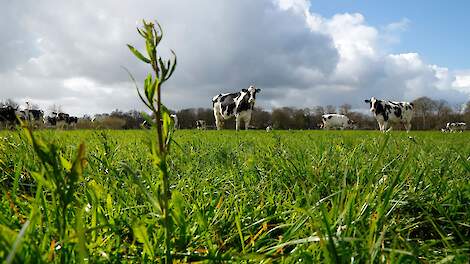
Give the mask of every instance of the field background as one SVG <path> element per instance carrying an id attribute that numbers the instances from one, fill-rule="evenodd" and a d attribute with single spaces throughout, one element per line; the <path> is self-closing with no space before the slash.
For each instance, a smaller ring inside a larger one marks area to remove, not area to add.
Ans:
<path id="1" fill-rule="evenodd" d="M 468 263 L 470 242 L 470 133 L 412 132 L 408 134 L 398 131 L 385 134 L 374 131 L 276 131 L 269 133 L 262 131 L 212 131 L 178 130 L 175 135 L 169 160 L 174 228 L 173 254 L 181 260 L 222 260 L 262 262 L 331 261 L 356 263 L 373 262 L 417 262 Z M 147 141 L 153 137 L 152 131 L 137 130 L 125 131 L 45 131 L 35 132 L 35 137 L 43 140 L 49 151 L 57 156 L 57 164 L 47 163 L 47 153 L 33 148 L 23 131 L 0 131 L 0 258 L 20 263 L 31 262 L 74 262 L 83 259 L 90 262 L 129 262 L 158 261 L 164 253 L 164 237 L 156 190 L 160 182 L 159 173 L 151 162 Z M 86 147 L 84 168 L 73 181 L 63 183 L 53 177 L 74 177 L 71 167 L 83 141 Z M 60 197 L 68 199 L 65 207 Z M 65 186 L 66 191 L 61 192 L 59 186 Z"/>

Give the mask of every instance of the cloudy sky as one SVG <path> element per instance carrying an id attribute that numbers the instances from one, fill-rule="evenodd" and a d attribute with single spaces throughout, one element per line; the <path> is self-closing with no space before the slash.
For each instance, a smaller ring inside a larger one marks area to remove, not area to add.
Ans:
<path id="1" fill-rule="evenodd" d="M 466 1 L 394 1 L 286 0 L 201 0 L 195 1 L 173 0 L 125 0 L 121 1 L 105 0 L 96 1 L 78 0 L 61 1 L 43 0 L 20 0 L 16 1 L 2 1 L 0 13 L 0 99 L 11 98 L 22 104 L 27 100 L 46 109 L 53 104 L 59 104 L 67 112 L 78 115 L 143 108 L 137 97 L 135 90 L 122 66 L 129 68 L 140 81 L 150 69 L 132 57 L 125 44 L 129 43 L 141 48 L 143 43 L 135 29 L 141 19 L 158 19 L 164 29 L 164 38 L 161 47 L 162 55 L 168 55 L 170 47 L 178 54 L 178 65 L 175 73 L 164 88 L 164 102 L 174 110 L 193 107 L 211 107 L 211 98 L 218 93 L 235 91 L 253 84 L 262 89 L 256 104 L 266 109 L 283 106 L 308 107 L 319 105 L 350 103 L 355 108 L 365 108 L 364 99 L 372 96 L 396 100 L 412 100 L 422 95 L 447 100 L 454 106 L 470 100 L 470 61 L 467 56 L 470 40 L 466 33 L 470 23 L 465 12 L 468 8 Z"/>

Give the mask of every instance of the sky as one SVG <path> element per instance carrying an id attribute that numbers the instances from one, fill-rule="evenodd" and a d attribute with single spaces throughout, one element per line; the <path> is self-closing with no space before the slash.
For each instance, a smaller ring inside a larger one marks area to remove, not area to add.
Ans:
<path id="1" fill-rule="evenodd" d="M 470 4 L 466 1 L 445 2 L 417 0 L 413 1 L 265 0 L 205 0 L 195 1 L 173 0 L 125 0 L 117 2 L 112 0 L 86 1 L 21 0 L 17 1 L 2 1 L 0 12 L 0 100 L 10 98 L 25 106 L 26 100 L 47 110 L 54 104 L 60 105 L 65 112 L 76 115 L 110 112 L 114 110 L 145 110 L 123 66 L 129 69 L 141 83 L 150 69 L 132 56 L 125 44 L 129 43 L 142 50 L 144 43 L 135 30 L 142 18 L 149 20 L 158 19 L 165 32 L 159 54 L 167 58 L 171 47 L 179 57 L 175 73 L 163 88 L 163 102 L 173 110 L 197 107 L 211 108 L 211 97 L 220 93 L 235 92 L 252 85 L 263 90 L 257 97 L 256 105 L 268 110 L 276 107 L 289 106 L 301 108 L 332 104 L 337 106 L 347 103 L 359 110 L 368 108 L 363 99 L 373 97 L 401 101 L 409 101 L 421 96 L 447 100 L 451 106 L 459 106 L 470 99 L 470 62 L 467 58 L 470 36 L 465 32 L 470 23 L 465 14 Z"/>

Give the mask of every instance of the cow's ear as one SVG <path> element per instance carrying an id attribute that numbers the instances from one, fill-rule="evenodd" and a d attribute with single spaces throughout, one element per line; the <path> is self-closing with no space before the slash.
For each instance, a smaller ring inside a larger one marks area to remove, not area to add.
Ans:
<path id="1" fill-rule="evenodd" d="M 364 100 L 365 103 L 369 103 L 372 102 L 368 99 Z"/>
<path id="2" fill-rule="evenodd" d="M 249 91 L 246 89 L 242 89 L 242 92 L 246 92 L 245 93 Z"/>
<path id="3" fill-rule="evenodd" d="M 257 94 L 258 93 L 262 90 L 258 88 L 256 90 Z"/>

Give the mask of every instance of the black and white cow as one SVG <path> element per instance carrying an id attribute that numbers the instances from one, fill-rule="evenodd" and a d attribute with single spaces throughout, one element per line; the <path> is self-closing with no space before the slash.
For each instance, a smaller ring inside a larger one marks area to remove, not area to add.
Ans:
<path id="1" fill-rule="evenodd" d="M 347 116 L 339 114 L 325 114 L 323 115 L 322 116 L 322 121 L 323 123 L 321 127 L 324 129 L 328 130 L 332 128 L 336 129 L 337 128 L 341 129 L 342 130 L 346 128 L 352 128 L 353 122 Z"/>
<path id="2" fill-rule="evenodd" d="M 205 120 L 196 120 L 196 128 L 199 130 L 206 130 L 206 124 Z"/>
<path id="3" fill-rule="evenodd" d="M 7 107 L 1 107 L 0 110 L 0 122 L 1 124 L 10 125 L 14 125 L 18 124 L 17 113 L 17 107 L 16 109 L 10 106 L 5 106 Z"/>
<path id="4" fill-rule="evenodd" d="M 29 120 L 39 122 L 44 122 L 44 111 L 36 109 L 32 109 L 30 110 L 26 110 L 25 112 L 27 113 Z"/>
<path id="5" fill-rule="evenodd" d="M 262 90 L 256 88 L 253 84 L 246 89 L 243 89 L 239 92 L 236 93 L 220 94 L 212 98 L 214 114 L 218 131 L 223 128 L 223 121 L 232 117 L 235 116 L 236 120 L 236 130 L 238 131 L 240 128 L 240 122 L 244 121 L 245 126 L 245 130 L 248 130 L 249 124 L 251 120 L 251 116 L 254 106 L 256 98 L 256 94 Z"/>
<path id="6" fill-rule="evenodd" d="M 389 130 L 392 129 L 392 126 L 387 130 L 388 124 L 391 123 L 402 123 L 407 131 L 408 133 L 411 128 L 411 122 L 414 112 L 414 107 L 412 103 L 408 102 L 399 102 L 380 100 L 373 97 L 370 99 L 366 99 L 365 102 L 370 104 L 370 110 L 374 115 L 379 125 L 380 131 L 384 132 Z"/>
<path id="7" fill-rule="evenodd" d="M 44 125 L 46 122 L 46 120 L 44 116 L 44 111 L 36 109 L 26 109 L 25 111 L 21 111 L 21 114 L 20 119 L 22 119 L 24 121 L 30 122 L 31 125 L 36 127 L 40 127 Z"/>
<path id="8" fill-rule="evenodd" d="M 55 116 L 47 116 L 46 120 L 46 124 L 49 124 L 51 126 L 56 126 L 57 124 L 57 117 Z"/>
<path id="9" fill-rule="evenodd" d="M 447 122 L 445 130 L 448 132 L 463 132 L 466 128 L 466 123 L 462 122 Z"/>
<path id="10" fill-rule="evenodd" d="M 78 122 L 78 117 L 74 116 L 69 116 L 66 121 L 67 125 L 72 126 L 76 126 L 76 125 Z"/>
<path id="11" fill-rule="evenodd" d="M 78 122 L 78 117 L 72 116 L 66 113 L 60 113 L 52 112 L 53 116 L 51 116 L 47 117 L 47 123 L 51 125 L 52 126 L 58 126 L 59 128 L 63 128 L 66 126 L 75 126 Z"/>
<path id="12" fill-rule="evenodd" d="M 56 125 L 60 128 L 65 128 L 65 127 L 68 123 L 70 116 L 69 114 L 60 112 L 61 113 L 54 113 L 56 118 Z"/>

